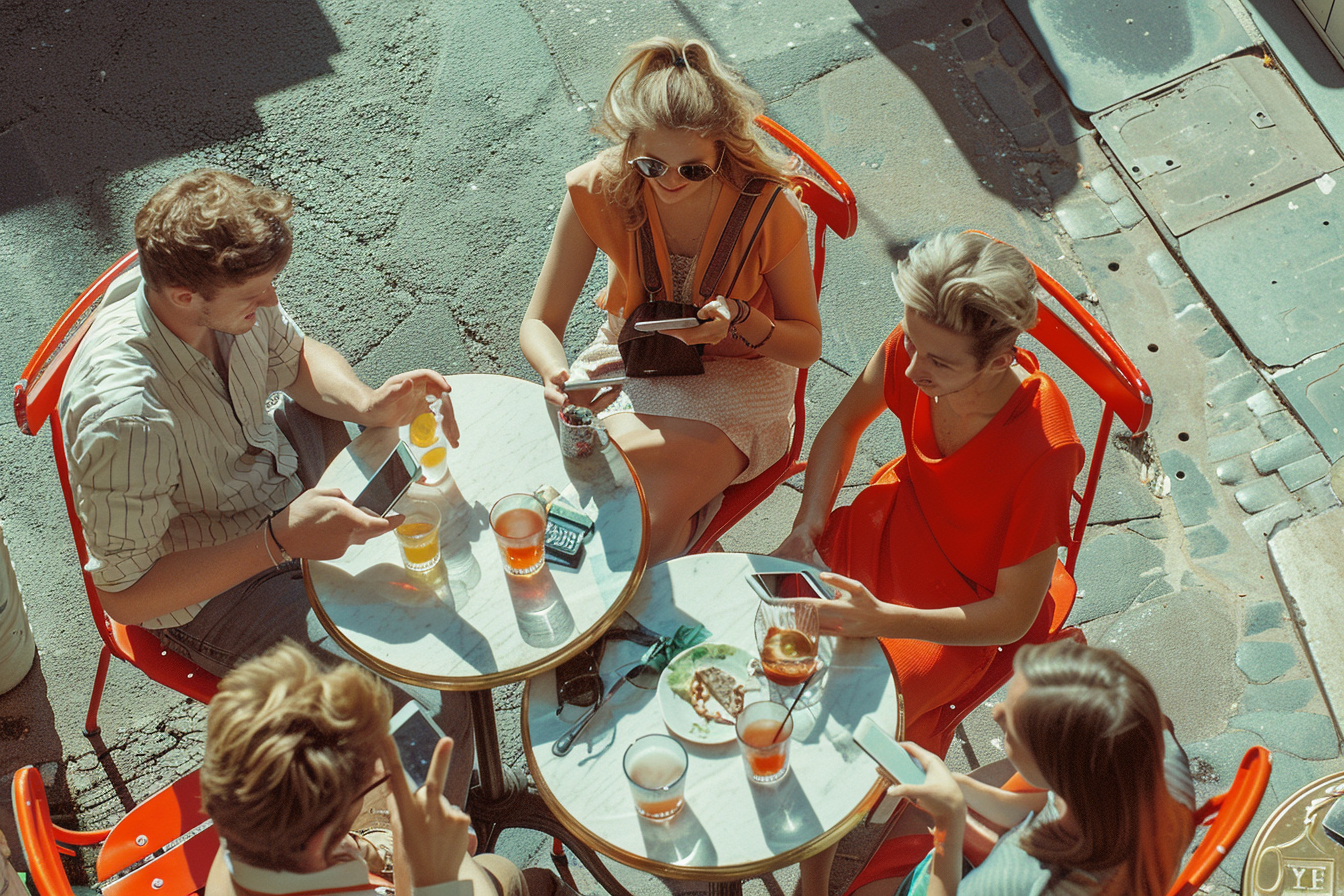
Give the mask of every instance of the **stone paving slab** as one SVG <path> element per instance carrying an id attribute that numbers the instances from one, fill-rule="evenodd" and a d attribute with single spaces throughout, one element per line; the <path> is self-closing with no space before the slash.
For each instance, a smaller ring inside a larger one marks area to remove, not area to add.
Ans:
<path id="1" fill-rule="evenodd" d="M 1280 389 L 1289 405 L 1310 431 L 1332 463 L 1344 456 L 1344 438 L 1339 431 L 1344 424 L 1344 346 L 1337 346 L 1300 365 L 1279 371 L 1273 377 L 1274 385 Z M 1337 275 L 1344 290 L 1344 264 L 1336 261 Z M 1338 295 L 1335 301 L 1344 301 Z"/>
<path id="2" fill-rule="evenodd" d="M 1252 40 L 1223 0 L 1148 0 L 1142 3 L 1128 3 L 1117 0 L 1007 0 L 1007 4 L 1076 107 L 1090 113 L 1146 92 L 1207 64 L 1211 60 L 1251 46 Z"/>
<path id="3" fill-rule="evenodd" d="M 1194 230 L 1179 239 L 1179 248 L 1187 266 L 1243 344 L 1259 363 L 1270 368 L 1293 366 L 1312 356 L 1344 344 L 1344 224 L 1344 215 L 1340 214 L 1340 194 L 1311 181 L 1288 192 Z M 1325 440 L 1303 408 L 1293 407 L 1324 444 Z"/>
<path id="4" fill-rule="evenodd" d="M 1270 560 L 1285 600 L 1294 616 L 1326 698 L 1336 719 L 1344 707 L 1344 605 L 1340 598 L 1344 591 L 1344 508 L 1337 508 L 1297 522 L 1269 539 Z"/>
<path id="5" fill-rule="evenodd" d="M 1242 0 L 1256 28 L 1271 48 L 1274 58 L 1312 109 L 1326 132 L 1344 136 L 1344 105 L 1339 102 L 1340 91 L 1344 88 L 1344 71 L 1293 0 Z"/>
<path id="6" fill-rule="evenodd" d="M 1136 183 L 1169 230 L 1178 237 L 1208 222 L 1253 205 L 1340 167 L 1343 161 L 1281 72 L 1264 66 L 1260 57 L 1243 56 L 1201 69 L 1161 92 L 1130 100 L 1091 117 L 1101 139 L 1112 149 L 1129 178 Z"/>

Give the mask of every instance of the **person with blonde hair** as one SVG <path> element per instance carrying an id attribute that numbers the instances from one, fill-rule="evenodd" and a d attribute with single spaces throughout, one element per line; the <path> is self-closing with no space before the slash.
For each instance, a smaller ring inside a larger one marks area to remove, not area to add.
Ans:
<path id="1" fill-rule="evenodd" d="M 924 767 L 928 776 L 921 785 L 897 784 L 888 789 L 891 796 L 907 798 L 932 817 L 935 848 L 896 891 L 911 896 L 978 896 L 982 894 L 1037 896 L 1161 896 L 1169 890 L 1193 833 L 1194 789 L 1186 755 L 1165 725 L 1156 694 L 1142 673 L 1114 652 L 1066 641 L 1024 647 L 1015 655 L 1015 675 L 992 716 L 1003 731 L 1004 752 L 1019 774 L 1040 792 L 1012 793 L 950 771 L 938 756 L 912 743 L 905 747 Z M 999 829 L 1008 828 L 983 861 L 963 877 L 963 849 L 968 807 Z M 876 896 L 893 891 L 892 880 L 865 885 L 855 896 Z"/>
<path id="2" fill-rule="evenodd" d="M 412 794 L 388 727 L 392 704 L 389 688 L 369 672 L 349 662 L 325 669 L 294 642 L 282 642 L 261 656 L 245 662 L 224 677 L 209 708 L 201 787 L 203 804 L 223 843 L 210 872 L 204 896 L 239 896 L 293 894 L 377 893 L 369 873 L 385 874 L 385 858 L 349 832 L 370 794 L 388 786 L 397 892 L 433 896 L 542 896 L 556 892 L 558 881 L 552 873 L 537 868 L 522 872 L 501 856 L 468 856 L 469 817 L 443 794 L 454 743 L 446 737 L 435 746 L 425 785 Z"/>
<path id="3" fill-rule="evenodd" d="M 783 455 L 790 439 L 796 370 L 810 366 L 821 354 L 820 326 L 801 205 L 786 185 L 784 162 L 766 149 L 754 121 L 764 106 L 761 98 L 702 41 L 655 37 L 631 47 L 603 102 L 595 131 L 613 144 L 593 160 L 570 172 L 552 243 L 520 329 L 521 348 L 542 379 L 547 400 L 556 406 L 583 405 L 600 413 L 611 435 L 633 463 L 647 499 L 651 528 L 650 563 L 683 553 L 709 518 L 713 502 L 729 484 L 750 479 Z M 596 301 L 607 317 L 594 342 L 570 365 L 563 344 L 564 332 L 599 251 L 607 258 L 607 277 Z M 632 326 L 650 299 L 681 304 L 677 316 L 699 318 L 699 325 L 657 334 L 636 333 Z M 566 388 L 569 380 L 626 373 L 623 386 L 599 391 Z M 656 363 L 631 365 L 621 351 L 631 342 L 655 347 Z"/>
<path id="4" fill-rule="evenodd" d="M 1069 539 L 1069 494 L 1084 457 L 1064 395 L 1015 338 L 1036 323 L 1035 275 L 1027 259 L 1010 246 L 975 233 L 938 234 L 914 247 L 893 276 L 906 313 L 820 430 L 811 448 L 802 501 L 792 531 L 775 553 L 829 566 L 823 578 L 839 590 L 839 600 L 817 603 L 824 629 L 847 636 L 879 636 L 900 681 L 911 740 L 921 740 L 920 716 L 932 714 L 983 676 L 999 646 L 1042 635 L 1052 608 L 1043 606 L 1059 547 Z M 884 409 L 898 416 L 907 453 L 883 466 L 849 506 L 831 510 L 853 460 L 859 436 Z"/>

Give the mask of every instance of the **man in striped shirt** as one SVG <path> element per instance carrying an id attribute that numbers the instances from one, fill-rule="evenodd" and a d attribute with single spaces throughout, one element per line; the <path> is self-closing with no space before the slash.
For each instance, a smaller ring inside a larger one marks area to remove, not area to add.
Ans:
<path id="1" fill-rule="evenodd" d="M 305 335 L 278 303 L 274 282 L 292 255 L 291 196 L 222 171 L 201 169 L 170 181 L 145 204 L 134 221 L 142 281 L 137 291 L 100 309 L 71 364 L 60 404 L 71 482 L 90 557 L 88 567 L 107 613 L 120 622 L 152 628 L 166 646 L 218 675 L 287 636 L 313 649 L 332 647 L 310 612 L 298 559 L 330 559 L 394 527 L 395 522 L 357 509 L 336 490 L 313 487 L 328 463 L 349 440 L 343 421 L 378 427 L 407 423 L 425 408 L 425 396 L 449 390 L 442 375 L 426 368 L 395 375 L 376 389 L 364 384 L 337 350 Z M 457 429 L 445 400 L 447 436 L 456 445 Z M 268 399 L 277 391 L 285 396 L 278 409 L 267 410 Z"/>

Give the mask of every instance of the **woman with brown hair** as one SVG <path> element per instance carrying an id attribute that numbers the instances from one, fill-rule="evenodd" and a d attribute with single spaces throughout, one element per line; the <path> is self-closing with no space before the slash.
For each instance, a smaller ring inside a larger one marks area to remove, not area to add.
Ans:
<path id="1" fill-rule="evenodd" d="M 751 478 L 782 456 L 790 439 L 796 370 L 811 365 L 821 354 L 820 324 L 801 206 L 786 185 L 783 161 L 765 149 L 753 120 L 763 110 L 763 100 L 702 41 L 656 37 L 632 46 L 605 99 L 594 130 L 613 144 L 593 160 L 570 172 L 552 243 L 520 330 L 521 349 L 542 379 L 548 402 L 588 406 L 602 415 L 608 432 L 632 461 L 647 499 L 651 527 L 650 564 L 683 553 L 708 515 L 707 507 L 730 484 Z M 618 344 L 634 336 L 626 322 L 651 298 L 680 303 L 700 324 L 657 334 L 680 353 L 702 354 L 703 374 L 628 368 Z M 607 317 L 594 342 L 570 365 L 561 340 L 599 251 L 608 259 L 606 283 L 596 301 Z M 570 379 L 629 374 L 622 386 L 598 391 L 566 388 Z"/>
<path id="2" fill-rule="evenodd" d="M 1066 641 L 1020 649 L 1005 700 L 994 707 L 994 719 L 1003 730 L 1005 753 L 1022 777 L 1042 792 L 1012 793 L 951 772 L 935 754 L 907 742 L 906 749 L 924 766 L 928 778 L 920 785 L 895 784 L 888 793 L 910 799 L 933 818 L 934 850 L 907 878 L 898 893 L 935 896 L 987 894 L 1046 894 L 1061 896 L 1160 896 L 1167 892 L 1193 832 L 1193 787 L 1185 755 L 1166 728 L 1155 692 L 1142 674 L 1115 652 Z M 962 847 L 969 807 L 993 824 L 1007 828 L 983 862 L 963 877 Z M 856 896 L 873 896 L 891 891 L 889 880 L 862 887 Z"/>

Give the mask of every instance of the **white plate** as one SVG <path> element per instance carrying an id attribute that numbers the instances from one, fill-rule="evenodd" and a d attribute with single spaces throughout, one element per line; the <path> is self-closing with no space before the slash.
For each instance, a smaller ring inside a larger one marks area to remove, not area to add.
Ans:
<path id="1" fill-rule="evenodd" d="M 731 645 L 706 643 L 689 648 L 673 659 L 661 674 L 657 689 L 658 697 L 663 718 L 670 732 L 691 742 L 703 744 L 721 744 L 735 740 L 735 726 L 706 720 L 696 713 L 689 702 L 676 694 L 672 689 L 670 678 L 683 675 L 691 676 L 699 662 L 717 666 L 733 676 L 746 687 L 746 703 L 754 702 L 765 695 L 763 680 L 750 674 L 749 664 L 756 658 L 753 654 Z M 719 711 L 726 717 L 732 717 L 711 697 L 706 706 L 711 712 Z"/>

